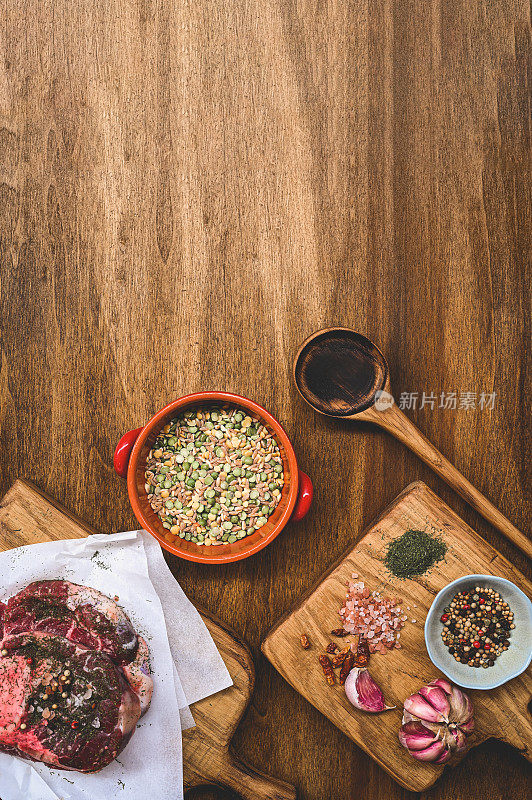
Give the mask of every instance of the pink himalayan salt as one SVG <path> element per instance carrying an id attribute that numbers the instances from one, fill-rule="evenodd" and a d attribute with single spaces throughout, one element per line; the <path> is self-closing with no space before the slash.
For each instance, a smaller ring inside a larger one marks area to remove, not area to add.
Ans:
<path id="1" fill-rule="evenodd" d="M 367 638 L 370 652 L 386 653 L 388 649 L 396 648 L 400 650 L 401 646 L 397 641 L 400 630 L 407 620 L 400 605 L 403 599 L 396 597 L 382 597 L 379 591 L 370 592 L 362 580 L 351 580 L 348 584 L 348 590 L 345 603 L 339 611 L 345 631 L 354 634 L 359 634 Z M 353 579 L 359 578 L 357 574 L 353 573 Z"/>

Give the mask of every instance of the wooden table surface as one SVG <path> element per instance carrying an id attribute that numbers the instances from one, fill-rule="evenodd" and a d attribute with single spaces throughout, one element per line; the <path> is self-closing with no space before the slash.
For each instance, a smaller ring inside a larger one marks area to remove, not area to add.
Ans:
<path id="1" fill-rule="evenodd" d="M 306 521 L 288 528 L 269 548 L 247 561 L 215 569 L 171 559 L 170 566 L 189 596 L 231 624 L 253 649 L 258 672 L 254 700 L 234 740 L 239 752 L 253 764 L 295 784 L 302 800 L 390 800 L 411 797 L 283 681 L 259 652 L 259 643 L 272 624 L 411 480 L 422 479 L 523 571 L 526 560 L 402 446 L 380 431 L 317 417 L 300 399 L 291 380 L 291 362 L 301 340 L 318 328 L 336 324 L 353 327 L 373 339 L 387 354 L 395 393 L 410 392 L 476 394 L 476 408 L 415 408 L 405 413 L 518 527 L 527 528 L 526 266 L 529 244 L 527 59 L 528 21 L 526 0 L 336 2 L 233 0 L 78 0 L 5 0 L 0 17 L 0 285 L 1 298 L 0 427 L 1 492 L 18 476 L 29 478 L 98 529 L 109 532 L 135 526 L 124 485 L 111 469 L 113 447 L 122 433 L 143 423 L 166 402 L 191 391 L 217 388 L 248 395 L 267 407 L 286 426 L 305 470 L 315 482 L 315 504 Z M 491 741 L 442 779 L 431 798 L 520 798 L 526 796 L 527 764 L 518 754 Z M 496 392 L 494 410 L 480 409 L 480 395 Z"/>

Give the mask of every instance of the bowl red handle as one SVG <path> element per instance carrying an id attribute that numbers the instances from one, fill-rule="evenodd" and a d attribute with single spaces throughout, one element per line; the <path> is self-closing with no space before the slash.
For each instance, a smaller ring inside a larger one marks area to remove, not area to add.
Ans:
<path id="1" fill-rule="evenodd" d="M 300 521 L 308 512 L 312 503 L 313 493 L 313 485 L 309 476 L 300 470 L 298 471 L 299 479 L 299 485 L 298 494 L 295 507 L 291 517 L 291 521 Z"/>
<path id="2" fill-rule="evenodd" d="M 139 427 L 124 434 L 119 441 L 114 451 L 113 464 L 115 470 L 118 475 L 124 478 L 126 478 L 131 451 L 143 427 Z"/>

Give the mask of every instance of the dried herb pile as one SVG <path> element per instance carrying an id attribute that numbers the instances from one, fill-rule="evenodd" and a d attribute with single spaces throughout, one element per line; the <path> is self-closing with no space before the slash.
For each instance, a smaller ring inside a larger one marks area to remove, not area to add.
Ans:
<path id="1" fill-rule="evenodd" d="M 409 530 L 389 544 L 384 561 L 385 565 L 392 574 L 399 578 L 406 579 L 423 574 L 437 563 L 445 558 L 447 547 L 441 538 L 425 531 L 417 530 Z"/>

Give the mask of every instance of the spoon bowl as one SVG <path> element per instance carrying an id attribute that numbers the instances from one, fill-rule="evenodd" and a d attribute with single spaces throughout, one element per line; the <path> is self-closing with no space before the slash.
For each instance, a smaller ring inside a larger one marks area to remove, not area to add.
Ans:
<path id="1" fill-rule="evenodd" d="M 294 371 L 296 385 L 301 395 L 314 409 L 323 414 L 335 417 L 347 417 L 355 415 L 374 405 L 378 391 L 384 389 L 388 378 L 388 366 L 383 354 L 375 344 L 361 334 L 346 328 L 330 328 L 318 332 L 304 342 L 295 358 Z"/>

